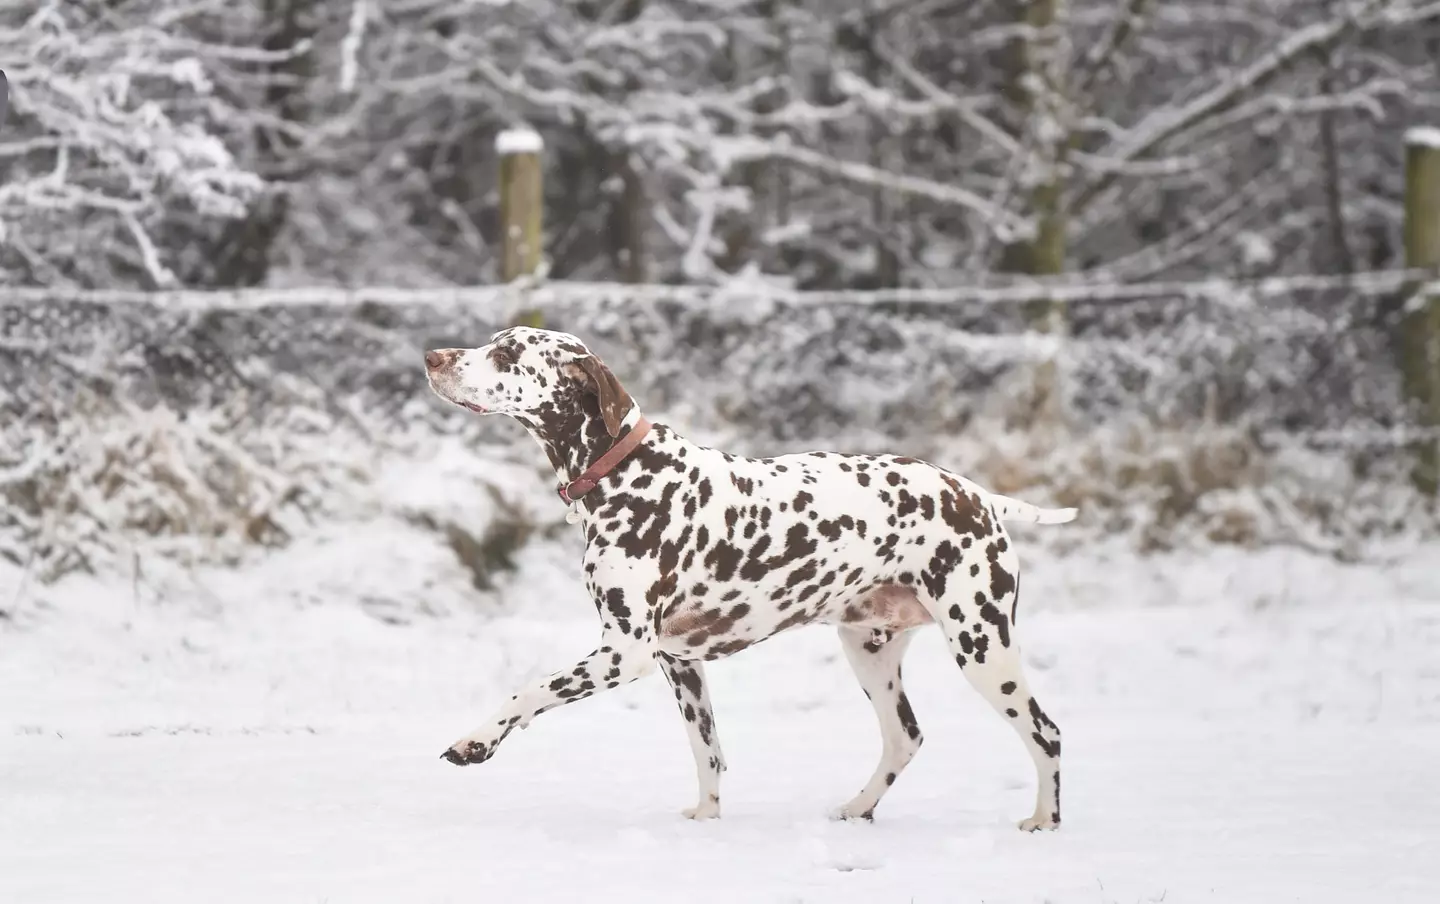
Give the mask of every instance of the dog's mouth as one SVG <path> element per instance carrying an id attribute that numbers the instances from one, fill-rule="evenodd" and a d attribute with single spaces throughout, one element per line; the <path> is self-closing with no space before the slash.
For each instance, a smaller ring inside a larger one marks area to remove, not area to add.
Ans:
<path id="1" fill-rule="evenodd" d="M 454 398 L 448 393 L 437 388 L 437 394 L 446 401 L 452 404 L 478 414 L 486 414 L 491 413 L 489 408 L 474 402 L 461 400 Z"/>
<path id="2" fill-rule="evenodd" d="M 434 374 L 430 374 L 429 380 L 432 390 L 443 400 L 477 414 L 487 414 L 492 413 L 492 409 L 484 405 L 455 397 L 461 393 L 466 392 L 466 388 L 455 385 L 451 380 L 437 380 Z"/>

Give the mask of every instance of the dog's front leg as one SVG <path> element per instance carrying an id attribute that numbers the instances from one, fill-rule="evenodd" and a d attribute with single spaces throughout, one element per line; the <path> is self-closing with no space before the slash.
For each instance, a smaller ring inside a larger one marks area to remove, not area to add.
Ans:
<path id="1" fill-rule="evenodd" d="M 696 765 L 700 794 L 697 806 L 681 811 L 688 818 L 699 820 L 719 817 L 719 789 L 720 775 L 727 769 L 716 731 L 711 703 L 701 660 L 683 661 L 662 653 L 659 657 L 661 668 L 672 687 L 684 719 Z"/>
<path id="2" fill-rule="evenodd" d="M 588 697 L 597 692 L 620 686 L 643 677 L 655 668 L 655 643 L 647 631 L 641 638 L 608 632 L 601 639 L 606 643 L 571 667 L 555 672 L 520 691 L 487 723 L 456 742 L 440 756 L 457 765 L 480 763 L 489 759 L 506 736 L 516 728 L 524 728 L 535 717 L 551 709 Z"/>

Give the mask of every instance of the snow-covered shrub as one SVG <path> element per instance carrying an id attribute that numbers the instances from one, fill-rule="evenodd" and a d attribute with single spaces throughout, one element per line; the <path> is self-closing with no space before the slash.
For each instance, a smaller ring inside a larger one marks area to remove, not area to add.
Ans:
<path id="1" fill-rule="evenodd" d="M 463 437 L 371 430 L 310 404 L 301 392 L 272 394 L 262 415 L 245 399 L 180 411 L 162 404 L 147 407 L 87 390 L 45 416 L 0 427 L 0 555 L 46 584 L 73 572 L 127 572 L 155 555 L 183 565 L 238 564 L 254 552 L 281 547 L 326 521 L 395 517 L 440 536 L 477 590 L 495 591 L 506 574 L 515 570 L 517 552 L 536 535 L 552 534 L 562 513 L 545 523 L 525 501 L 525 479 L 493 452 L 468 446 Z M 437 441 L 475 452 L 460 465 L 430 475 Z"/>
<path id="2" fill-rule="evenodd" d="M 1362 555 L 1371 543 L 1403 535 L 1433 534 L 1440 530 L 1440 518 L 1407 484 L 1406 457 L 1395 452 L 1372 457 L 1368 472 L 1355 467 L 1355 456 L 1312 450 L 1292 442 L 1267 443 L 1252 429 L 1200 423 L 1179 427 L 1136 419 L 1088 430 L 1010 431 L 1001 424 L 979 425 L 935 451 L 937 460 L 958 468 L 998 493 L 1082 508 L 1082 527 L 1063 542 L 1097 534 L 1129 536 L 1140 550 L 1155 551 L 1208 542 L 1255 547 L 1273 544 L 1294 545 L 1348 559 Z"/>
<path id="3" fill-rule="evenodd" d="M 234 405 L 182 413 L 166 407 L 142 408 L 124 398 L 107 398 L 87 389 L 39 418 L 5 428 L 0 453 L 0 555 L 33 568 L 39 580 L 49 581 L 75 570 L 110 571 L 139 548 L 190 562 L 235 562 L 249 546 L 278 546 L 302 528 L 331 488 L 357 476 L 335 449 L 333 432 L 308 422 L 302 410 L 285 411 L 286 429 L 261 432 L 241 426 L 244 415 Z"/>
<path id="4" fill-rule="evenodd" d="M 1157 300 L 1142 311 L 1074 305 L 1075 334 L 1061 342 L 1025 333 L 1013 308 L 994 306 L 793 305 L 778 297 L 636 301 L 623 287 L 555 289 L 529 297 L 550 326 L 581 334 L 646 408 L 698 441 L 757 456 L 821 447 L 846 451 L 905 451 L 967 474 L 999 491 L 1083 507 L 1092 530 L 1125 533 L 1152 550 L 1186 542 L 1299 543 L 1349 555 L 1367 538 L 1436 526 L 1407 489 L 1402 447 L 1323 448 L 1310 441 L 1319 431 L 1362 432 L 1399 422 L 1398 386 L 1383 327 L 1353 317 L 1342 342 L 1324 325 L 1347 313 L 1346 298 L 1295 298 L 1261 304 Z M 434 399 L 425 384 L 420 352 L 427 346 L 481 344 L 510 317 L 497 294 L 489 305 L 379 293 L 345 304 L 316 291 L 311 302 L 230 306 L 194 296 L 103 302 L 34 301 L 0 307 L 0 540 L 12 560 L 38 557 L 47 573 L 94 566 L 97 550 L 122 558 L 137 543 L 179 557 L 232 560 L 257 545 L 282 543 L 311 518 L 387 511 L 442 534 L 478 587 L 491 586 L 521 547 L 561 523 L 553 501 L 521 502 L 528 493 L 548 494 L 544 461 L 518 426 L 502 419 L 475 419 Z M 376 490 L 366 476 L 421 457 L 438 444 L 460 450 L 448 467 L 475 493 L 464 510 L 449 503 L 450 487 L 417 510 L 414 478 Z M 1035 422 L 1026 402 L 1036 363 L 1055 360 L 1065 395 L 1057 420 Z M 1324 305 L 1329 321 L 1307 313 Z"/>

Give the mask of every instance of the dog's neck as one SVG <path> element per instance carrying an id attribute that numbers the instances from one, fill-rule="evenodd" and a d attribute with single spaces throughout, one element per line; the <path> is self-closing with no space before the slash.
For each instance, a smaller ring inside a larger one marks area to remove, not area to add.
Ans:
<path id="1" fill-rule="evenodd" d="M 610 436 L 593 396 L 583 396 L 562 415 L 558 412 L 542 412 L 539 416 L 520 419 L 523 424 L 546 453 L 560 483 L 565 484 L 578 477 L 631 430 L 642 416 L 638 406 L 633 404 L 622 420 L 620 432 L 614 437 Z"/>

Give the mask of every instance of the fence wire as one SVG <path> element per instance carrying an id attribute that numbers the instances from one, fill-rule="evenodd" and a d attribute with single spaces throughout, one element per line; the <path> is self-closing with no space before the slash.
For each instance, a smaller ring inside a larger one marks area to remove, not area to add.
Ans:
<path id="1" fill-rule="evenodd" d="M 996 393 L 1021 391 L 1034 363 L 1055 360 L 1069 418 L 1081 427 L 1137 416 L 1174 426 L 1220 421 L 1304 444 L 1401 444 L 1423 434 L 1404 404 L 1397 361 L 1403 309 L 1423 273 L 1399 271 L 1340 277 L 1117 286 L 1028 282 L 933 291 L 800 294 L 757 285 L 714 288 L 553 283 L 443 290 L 327 289 L 144 293 L 13 290 L 0 293 L 0 413 L 11 422 L 52 416 L 79 392 L 182 412 L 243 399 L 248 416 L 262 420 L 287 406 L 304 404 L 381 428 L 409 421 L 446 422 L 458 413 L 430 401 L 419 360 L 426 346 L 479 344 L 527 311 L 590 342 L 649 409 L 682 411 L 690 423 L 742 429 L 760 441 L 791 442 L 861 430 L 897 437 L 960 430 L 994 409 Z M 1031 331 L 1019 303 L 1039 297 L 1065 301 L 1068 329 L 1063 338 Z"/>

